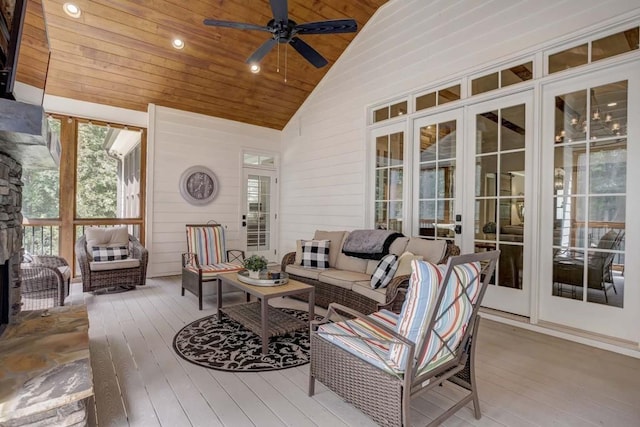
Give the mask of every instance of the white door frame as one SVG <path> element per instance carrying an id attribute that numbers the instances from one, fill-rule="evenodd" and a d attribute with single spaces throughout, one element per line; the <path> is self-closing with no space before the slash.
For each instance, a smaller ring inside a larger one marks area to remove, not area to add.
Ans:
<path id="1" fill-rule="evenodd" d="M 540 252 L 539 319 L 545 321 L 635 342 L 640 343 L 640 289 L 637 285 L 640 274 L 640 265 L 636 260 L 640 259 L 640 220 L 640 194 L 635 187 L 640 180 L 640 168 L 633 166 L 634 160 L 640 160 L 640 91 L 640 62 L 630 63 L 551 83 L 542 86 L 543 127 L 542 134 L 542 158 L 540 174 L 542 206 L 551 206 L 553 198 L 554 136 L 554 108 L 555 96 L 623 80 L 628 80 L 627 127 L 627 182 L 625 224 L 626 234 L 625 258 L 631 262 L 625 263 L 625 282 L 629 284 L 624 290 L 624 309 L 599 304 L 552 296 L 552 270 L 553 216 L 552 209 L 542 209 L 541 213 Z"/>
<path id="2" fill-rule="evenodd" d="M 262 255 L 271 262 L 278 262 L 277 243 L 278 228 L 277 223 L 278 199 L 277 172 L 275 169 L 261 168 L 255 168 L 245 165 L 243 168 L 242 177 L 241 228 L 240 237 L 247 256 L 256 255 Z M 247 245 L 247 235 L 248 211 L 247 188 L 248 178 L 250 175 L 267 176 L 271 178 L 270 194 L 269 227 L 269 240 L 268 249 L 263 251 L 252 251 Z"/>
<path id="3" fill-rule="evenodd" d="M 461 253 L 471 253 L 475 251 L 474 215 L 475 211 L 475 193 L 476 115 L 484 112 L 525 104 L 525 188 L 524 205 L 531 207 L 526 210 L 526 219 L 524 223 L 523 268 L 522 289 L 491 285 L 488 290 L 483 301 L 483 306 L 527 317 L 531 317 L 532 309 L 532 278 L 534 249 L 537 244 L 537 235 L 538 229 L 534 226 L 538 223 L 536 188 L 534 182 L 537 177 L 534 160 L 534 91 L 530 89 L 525 91 L 484 101 L 465 107 L 465 127 L 464 160 L 463 166 L 465 171 L 464 186 L 466 190 L 463 209 L 463 228 Z"/>

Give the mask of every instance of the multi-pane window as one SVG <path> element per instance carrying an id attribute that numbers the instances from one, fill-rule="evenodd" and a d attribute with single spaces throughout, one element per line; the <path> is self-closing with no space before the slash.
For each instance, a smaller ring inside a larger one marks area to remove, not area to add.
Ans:
<path id="1" fill-rule="evenodd" d="M 403 211 L 404 159 L 404 136 L 402 132 L 379 136 L 376 138 L 375 203 L 375 224 L 376 228 L 392 230 L 403 232 Z"/>
<path id="2" fill-rule="evenodd" d="M 594 40 L 589 43 L 583 43 L 550 55 L 548 58 L 548 73 L 550 74 L 590 63 L 635 50 L 639 49 L 639 45 L 640 27 L 635 27 L 611 35 Z"/>
<path id="3" fill-rule="evenodd" d="M 444 104 L 460 99 L 461 93 L 461 86 L 460 84 L 424 94 L 416 97 L 415 102 L 415 110 L 418 111 Z"/>
<path id="4" fill-rule="evenodd" d="M 485 75 L 476 78 L 471 81 L 471 94 L 476 95 L 522 82 L 530 80 L 533 78 L 533 62 L 527 62 Z"/>
<path id="5" fill-rule="evenodd" d="M 627 80 L 608 84 L 561 95 L 555 98 L 554 196 L 553 265 L 553 295 L 622 307 L 624 298 L 624 238 L 626 226 L 627 128 Z M 612 301 L 608 295 L 622 294 Z"/>
<path id="6" fill-rule="evenodd" d="M 373 111 L 373 123 L 375 123 L 406 114 L 408 113 L 407 106 L 407 101 L 403 101 L 397 103 L 378 108 Z"/>
<path id="7" fill-rule="evenodd" d="M 419 220 L 418 232 L 421 236 L 454 238 L 453 230 L 440 227 L 439 226 L 454 223 L 454 204 L 456 160 L 456 137 L 457 129 L 456 120 L 430 124 L 420 128 L 419 169 L 419 183 L 418 210 Z"/>

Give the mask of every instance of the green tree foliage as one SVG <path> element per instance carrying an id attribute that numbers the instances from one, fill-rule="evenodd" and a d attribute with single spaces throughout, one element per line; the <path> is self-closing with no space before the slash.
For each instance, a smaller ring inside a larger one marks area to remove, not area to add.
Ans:
<path id="1" fill-rule="evenodd" d="M 81 124 L 78 128 L 77 187 L 77 196 L 76 211 L 79 218 L 115 218 L 117 211 L 117 160 L 109 156 L 103 148 L 103 144 L 109 129 L 103 126 L 98 126 L 90 124 Z M 59 218 L 59 169 L 33 169 L 25 167 L 23 171 L 23 215 L 28 218 Z M 50 119 L 49 123 L 52 131 L 60 132 L 60 121 L 55 119 Z"/>
<path id="2" fill-rule="evenodd" d="M 90 124 L 81 124 L 78 128 L 77 188 L 77 198 L 76 209 L 78 217 L 85 218 L 115 218 L 117 211 L 117 160 L 109 156 L 103 147 L 103 144 L 109 129 L 103 126 L 98 126 Z"/>

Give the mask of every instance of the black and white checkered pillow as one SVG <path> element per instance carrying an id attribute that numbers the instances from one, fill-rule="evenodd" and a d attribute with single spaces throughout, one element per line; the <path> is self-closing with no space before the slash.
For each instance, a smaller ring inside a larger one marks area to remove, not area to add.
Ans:
<path id="1" fill-rule="evenodd" d="M 390 254 L 383 257 L 378 264 L 375 271 L 372 276 L 371 281 L 371 288 L 376 289 L 383 288 L 387 286 L 393 277 L 398 267 L 398 255 Z"/>
<path id="2" fill-rule="evenodd" d="M 305 241 L 303 240 L 301 245 L 302 249 L 302 256 L 301 265 L 304 267 L 310 267 L 322 269 L 326 269 L 329 268 L 329 252 L 330 240 L 313 240 Z"/>
<path id="3" fill-rule="evenodd" d="M 128 246 L 101 247 L 93 246 L 92 249 L 92 256 L 94 261 L 110 261 L 127 259 L 129 255 Z"/>

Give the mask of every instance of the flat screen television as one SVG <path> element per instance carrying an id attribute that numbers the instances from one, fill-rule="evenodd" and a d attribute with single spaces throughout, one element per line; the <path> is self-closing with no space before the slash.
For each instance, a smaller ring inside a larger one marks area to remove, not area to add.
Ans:
<path id="1" fill-rule="evenodd" d="M 42 105 L 45 90 L 46 80 L 49 64 L 50 52 L 42 0 L 0 0 L 0 98 L 16 100 Z M 16 82 L 22 83 L 16 86 Z"/>
<path id="2" fill-rule="evenodd" d="M 17 69 L 18 58 L 26 8 L 27 0 L 0 0 L 0 97 L 5 98 L 14 99 L 13 90 Z"/>

